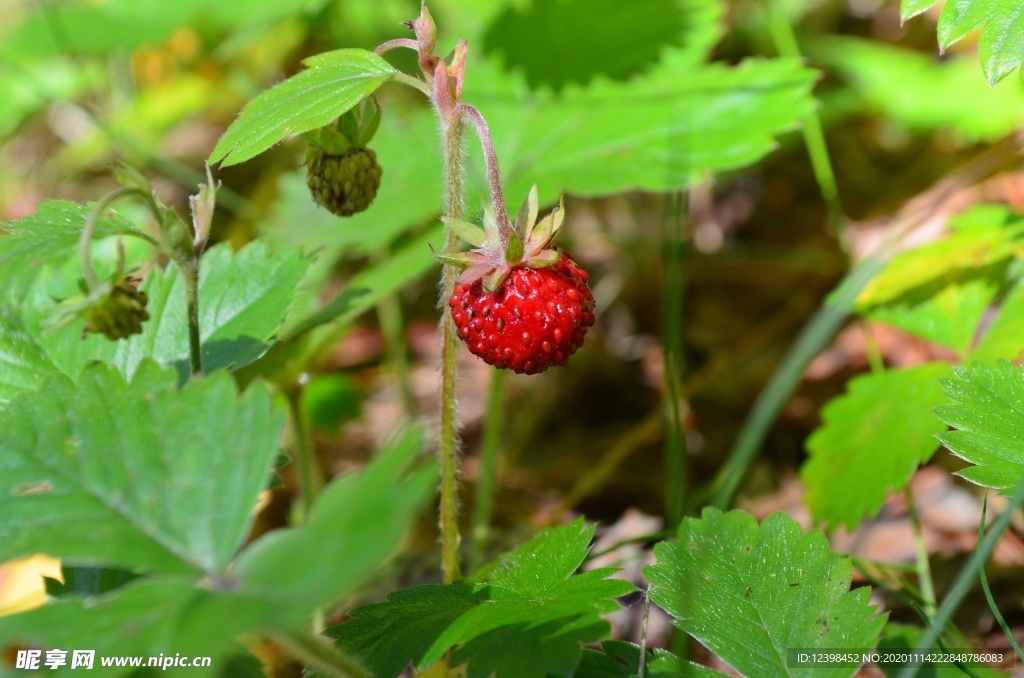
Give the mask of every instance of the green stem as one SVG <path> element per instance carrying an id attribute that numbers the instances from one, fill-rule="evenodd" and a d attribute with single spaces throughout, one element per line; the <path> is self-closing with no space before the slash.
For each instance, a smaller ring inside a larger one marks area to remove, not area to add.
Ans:
<path id="1" fill-rule="evenodd" d="M 493 505 L 495 480 L 497 473 L 500 448 L 505 370 L 491 370 L 491 381 L 488 398 L 483 442 L 481 452 L 481 468 L 476 490 L 476 495 L 473 530 L 472 535 L 473 540 L 469 563 L 469 572 L 473 571 L 482 563 L 489 530 Z"/>
<path id="2" fill-rule="evenodd" d="M 922 637 L 913 652 L 926 652 L 932 647 L 970 589 L 980 569 L 984 567 L 997 542 L 1009 526 L 1013 515 L 1024 503 L 1024 481 L 1017 488 L 1007 507 L 994 523 L 992 529 L 978 545 L 957 576 L 952 586 L 944 598 L 933 619 L 933 623 Z M 918 667 L 908 666 L 899 674 L 897 678 L 909 678 L 918 673 Z"/>
<path id="3" fill-rule="evenodd" d="M 184 279 L 186 297 L 190 367 L 192 375 L 202 374 L 202 361 L 200 336 L 198 291 L 199 285 L 199 257 L 193 257 L 191 261 L 177 261 Z"/>
<path id="4" fill-rule="evenodd" d="M 451 265 L 444 265 L 441 284 L 442 334 L 442 377 L 440 447 L 441 482 L 440 493 L 440 518 L 443 582 L 451 583 L 462 578 L 459 559 L 458 490 L 456 371 L 458 348 L 457 329 L 447 307 L 460 271 Z M 452 218 L 461 218 L 463 181 L 462 170 L 462 141 L 463 127 L 459 116 L 452 115 L 442 120 L 446 186 L 445 215 Z M 447 228 L 444 253 L 455 253 L 459 247 L 458 236 Z"/>
<path id="5" fill-rule="evenodd" d="M 936 612 L 937 604 L 928 555 L 922 532 L 921 524 L 914 497 L 909 483 L 905 489 L 905 496 L 907 503 L 909 515 L 913 528 L 916 564 L 916 568 L 923 604 L 923 610 L 929 619 L 933 618 Z"/>
<path id="6" fill-rule="evenodd" d="M 684 365 L 683 324 L 683 307 L 685 252 L 684 246 L 685 212 L 685 194 L 678 192 L 670 197 L 666 215 L 663 224 L 662 331 L 663 365 L 664 449 L 666 477 L 666 516 L 668 529 L 673 531 L 683 518 L 685 497 L 685 433 L 682 419 L 686 406 L 683 400 L 682 378 Z"/>
<path id="7" fill-rule="evenodd" d="M 315 456 L 315 452 L 309 436 L 309 429 L 301 408 L 302 389 L 299 385 L 287 390 L 286 394 L 292 425 L 301 513 L 301 521 L 305 523 L 317 494 L 323 485 L 324 480 Z"/>
<path id="8" fill-rule="evenodd" d="M 1024 652 L 1015 637 L 1012 631 L 997 606 L 989 586 L 984 566 L 979 569 L 979 579 L 989 606 L 994 616 L 1019 658 L 1024 662 Z M 980 544 L 984 538 L 984 529 L 987 510 L 987 495 L 984 501 L 981 519 L 978 532 L 978 543 Z"/>
<path id="9" fill-rule="evenodd" d="M 79 241 L 79 253 L 83 277 L 89 290 L 93 290 L 100 285 L 100 281 L 91 264 L 89 253 L 90 244 L 95 227 L 104 212 L 115 202 L 124 196 L 137 195 L 143 197 L 155 218 L 159 218 L 150 196 L 142 189 L 135 187 L 122 187 L 110 192 L 99 201 L 90 214 L 83 228 Z M 159 242 L 140 232 L 128 231 L 124 235 L 135 235 L 142 238 L 159 249 Z"/>
<path id="10" fill-rule="evenodd" d="M 830 223 L 836 227 L 843 223 L 843 212 L 833 169 L 820 118 L 816 109 L 804 118 L 802 132 L 815 177 L 828 210 Z M 775 1 L 769 0 L 767 14 L 769 30 L 776 48 L 781 56 L 796 58 L 802 57 L 791 22 L 777 7 Z"/>
<path id="11" fill-rule="evenodd" d="M 335 678 L 369 678 L 370 674 L 359 662 L 343 653 L 320 637 L 309 633 L 293 632 L 279 632 L 270 634 L 271 639 L 288 653 L 308 666 L 315 668 L 319 675 Z"/>

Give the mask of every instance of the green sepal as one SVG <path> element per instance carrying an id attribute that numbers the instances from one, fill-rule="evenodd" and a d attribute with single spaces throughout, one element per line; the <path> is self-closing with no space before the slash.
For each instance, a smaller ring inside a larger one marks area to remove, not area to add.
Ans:
<path id="1" fill-rule="evenodd" d="M 538 190 L 535 183 L 531 189 L 527 198 L 521 207 L 515 222 L 515 228 L 518 233 L 522 234 L 524 240 L 529 240 L 537 218 L 539 209 Z"/>
<path id="2" fill-rule="evenodd" d="M 518 235 L 513 230 L 510 234 L 509 241 L 505 254 L 505 260 L 510 266 L 514 266 L 518 264 L 523 260 L 524 254 L 524 249 L 523 244 Z"/>
<path id="3" fill-rule="evenodd" d="M 435 251 L 430 247 L 433 257 L 438 261 L 443 264 L 454 266 L 460 268 L 466 268 L 480 262 L 470 253 L 439 253 Z"/>
<path id="4" fill-rule="evenodd" d="M 338 127 L 341 132 L 352 145 L 355 146 L 359 137 L 359 122 L 357 117 L 357 113 L 355 109 L 351 109 L 339 117 Z"/>
<path id="5" fill-rule="evenodd" d="M 506 268 L 495 269 L 495 270 L 488 274 L 483 279 L 483 287 L 486 292 L 491 293 L 497 290 L 503 283 L 511 271 Z"/>
<path id="6" fill-rule="evenodd" d="M 532 233 L 530 238 L 531 244 L 531 248 L 542 249 L 547 246 L 561 227 L 564 221 L 564 195 L 557 206 L 537 224 Z"/>
<path id="7" fill-rule="evenodd" d="M 562 253 L 560 249 L 555 248 L 542 250 L 530 258 L 526 263 L 527 267 L 532 268 L 544 268 L 555 264 L 561 259 Z"/>
<path id="8" fill-rule="evenodd" d="M 486 235 L 482 229 L 471 223 L 453 218 L 441 216 L 441 219 L 449 229 L 455 233 L 460 238 L 475 247 L 482 247 L 486 241 Z"/>
<path id="9" fill-rule="evenodd" d="M 364 116 L 367 108 L 371 109 L 369 120 L 361 119 L 360 128 L 356 141 L 357 147 L 363 147 L 367 146 L 375 134 L 379 126 L 381 119 L 381 108 L 374 97 L 366 100 L 365 108 L 363 110 Z"/>
<path id="10" fill-rule="evenodd" d="M 317 145 L 328 155 L 338 156 L 343 155 L 353 148 L 353 143 L 344 132 L 340 128 L 340 121 L 338 126 L 329 126 L 319 130 L 319 142 Z"/>

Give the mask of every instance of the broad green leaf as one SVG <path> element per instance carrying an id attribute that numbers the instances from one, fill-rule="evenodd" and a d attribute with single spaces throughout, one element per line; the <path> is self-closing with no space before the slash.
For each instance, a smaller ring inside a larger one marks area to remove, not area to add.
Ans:
<path id="1" fill-rule="evenodd" d="M 610 628 L 599 616 L 618 608 L 612 599 L 635 590 L 627 582 L 606 579 L 614 571 L 605 569 L 572 576 L 585 557 L 594 532 L 580 521 L 547 530 L 466 583 L 424 586 L 392 593 L 386 602 L 353 610 L 350 621 L 327 630 L 341 648 L 357 656 L 379 678 L 395 677 L 411 663 L 420 671 L 441 658 L 453 646 L 452 665 L 467 663 L 467 677 L 476 678 L 492 674 L 522 677 L 571 676 L 580 659 L 581 644 L 604 640 Z"/>
<path id="2" fill-rule="evenodd" d="M 1024 4 L 1003 0 L 948 0 L 942 10 L 937 27 L 938 42 L 944 50 L 980 28 L 979 52 L 984 73 L 989 83 L 993 85 L 1018 67 L 1024 59 Z M 904 22 L 937 4 L 940 0 L 901 0 L 901 17 Z"/>
<path id="3" fill-rule="evenodd" d="M 1024 222 L 1018 219 L 1007 223 L 1008 215 L 1005 210 L 994 210 L 985 206 L 961 214 L 959 220 L 951 223 L 953 231 L 943 238 L 893 257 L 862 291 L 856 300 L 860 311 L 866 310 L 897 300 L 905 295 L 935 293 L 950 282 L 976 277 L 982 269 L 1006 263 L 1024 249 L 1019 239 L 1024 228 Z"/>
<path id="4" fill-rule="evenodd" d="M 342 49 L 316 55 L 305 60 L 306 69 L 261 94 L 247 104 L 219 141 L 209 159 L 210 163 L 219 162 L 224 166 L 241 163 L 265 151 L 287 137 L 323 127 L 370 95 L 396 72 L 383 58 L 368 51 L 356 49 Z"/>
<path id="5" fill-rule="evenodd" d="M 997 275 L 985 276 L 986 270 L 978 270 L 977 277 L 961 282 L 953 282 L 935 291 L 928 286 L 862 313 L 869 319 L 899 328 L 912 334 L 951 349 L 961 355 L 967 354 L 973 342 L 978 325 L 998 290 Z"/>
<path id="6" fill-rule="evenodd" d="M 602 651 L 587 648 L 583 650 L 579 664 L 573 674 L 574 678 L 636 678 L 639 667 L 639 645 L 622 641 L 607 641 L 601 643 Z M 646 675 L 652 678 L 720 678 L 725 675 L 707 667 L 686 661 L 667 651 L 660 648 L 646 654 Z"/>
<path id="7" fill-rule="evenodd" d="M 939 439 L 948 450 L 974 465 L 957 472 L 962 477 L 981 486 L 1012 491 L 1024 480 L 1024 450 L 1020 442 L 1024 437 L 1024 375 L 1008 361 L 994 363 L 976 362 L 967 367 L 954 368 L 954 376 L 943 383 L 947 403 L 933 410 L 939 418 L 954 429 L 940 435 Z"/>
<path id="8" fill-rule="evenodd" d="M 182 579 L 159 578 L 140 580 L 108 595 L 55 601 L 29 612 L 0 618 L 0 648 L 14 643 L 48 649 L 68 649 L 66 666 L 56 672 L 43 667 L 47 674 L 75 676 L 86 670 L 81 667 L 70 669 L 73 649 L 90 649 L 96 652 L 92 672 L 102 676 L 139 675 L 139 668 L 103 666 L 102 658 L 131 656 L 142 657 L 185 657 L 210 656 L 209 667 L 197 666 L 157 668 L 173 675 L 179 672 L 194 676 L 236 676 L 227 667 L 233 656 L 243 655 L 244 651 L 234 640 L 234 636 L 261 629 L 276 628 L 276 607 L 265 601 L 251 599 L 226 591 L 216 593 L 198 588 Z"/>
<path id="9" fill-rule="evenodd" d="M 64 201 L 50 201 L 39 204 L 34 214 L 16 221 L 0 222 L 0 293 L 21 297 L 44 266 L 59 266 L 77 255 L 80 234 L 94 206 Z M 109 212 L 97 221 L 94 231 L 94 238 L 123 234 L 135 234 L 140 233 L 130 222 L 113 212 Z"/>
<path id="10" fill-rule="evenodd" d="M 561 190 L 588 196 L 612 194 L 634 189 L 665 192 L 690 185 L 700 173 L 736 169 L 756 161 L 775 148 L 774 137 L 795 128 L 815 106 L 811 91 L 818 74 L 795 59 L 748 60 L 735 67 L 716 64 L 686 70 L 685 77 L 669 64 L 629 83 L 595 82 L 591 87 L 564 92 L 562 96 L 530 92 L 520 79 L 504 74 L 491 63 L 466 84 L 466 100 L 476 101 L 494 133 L 498 156 L 502 163 L 508 198 L 515 207 L 536 182 L 544 202 Z"/>
<path id="11" fill-rule="evenodd" d="M 0 534 L 0 561 L 41 551 L 80 564 L 99 564 L 177 572 L 217 572 L 224 569 L 246 536 L 256 498 L 265 483 L 277 453 L 283 417 L 272 410 L 267 388 L 256 384 L 240 399 L 230 376 L 222 374 L 192 380 L 179 391 L 174 373 L 145 361 L 128 383 L 117 371 L 100 363 L 87 368 L 75 385 L 66 376 L 52 375 L 38 392 L 20 395 L 0 415 Z"/>
<path id="12" fill-rule="evenodd" d="M 204 370 L 208 372 L 223 368 L 236 368 L 256 360 L 269 348 L 269 340 L 285 320 L 310 261 L 295 249 L 270 255 L 264 242 L 255 241 L 235 255 L 226 243 L 209 249 L 201 260 L 199 291 L 200 332 Z M 28 323 L 35 331 L 38 341 L 54 364 L 73 378 L 92 360 L 114 363 L 129 377 L 144 358 L 151 358 L 165 365 L 175 365 L 184 376 L 188 371 L 188 334 L 184 282 L 176 266 L 151 271 L 140 288 L 148 294 L 147 310 L 151 317 L 143 326 L 143 333 L 115 343 L 94 334 L 82 340 L 80 322 L 53 333 L 40 331 L 41 319 L 54 304 L 51 297 L 65 297 L 72 293 L 74 269 L 34 290 L 27 314 Z"/>
<path id="13" fill-rule="evenodd" d="M 807 446 L 810 457 L 801 470 L 801 477 L 807 486 L 805 500 L 816 520 L 825 521 L 831 526 L 843 524 L 852 529 L 865 515 L 873 516 L 882 505 L 889 491 L 903 488 L 919 464 L 927 460 L 939 446 L 935 436 L 946 428 L 929 410 L 943 402 L 940 378 L 949 374 L 949 366 L 944 363 L 929 363 L 911 368 L 862 375 L 850 381 L 846 393 L 828 403 L 822 411 L 823 423 L 808 440 Z"/>
<path id="14" fill-rule="evenodd" d="M 336 478 L 318 497 L 309 515 L 299 528 L 272 532 L 246 549 L 232 570 L 232 575 L 241 581 L 241 591 L 254 597 L 276 600 L 293 615 L 299 616 L 354 590 L 376 573 L 381 563 L 393 550 L 428 498 L 436 482 L 436 470 L 432 464 L 423 465 L 405 477 L 404 468 L 423 450 L 422 437 L 417 430 L 406 434 L 392 449 L 381 452 L 364 471 Z"/>
<path id="15" fill-rule="evenodd" d="M 673 617 L 673 623 L 735 668 L 741 675 L 763 677 L 805 675 L 807 671 L 788 667 L 787 653 L 800 648 L 828 648 L 832 651 L 875 647 L 886 615 L 875 616 L 866 586 L 850 592 L 851 568 L 849 559 L 831 553 L 826 538 L 819 530 L 804 534 L 797 522 L 781 512 L 771 515 L 759 526 L 751 516 L 741 511 L 723 513 L 707 507 L 700 519 L 688 518 L 679 526 L 679 542 L 664 542 L 654 546 L 658 562 L 643 569 L 651 584 L 650 597 Z M 814 676 L 852 676 L 857 667 L 817 668 Z"/>
<path id="16" fill-rule="evenodd" d="M 0 410 L 3 405 L 21 392 L 34 390 L 44 381 L 45 377 L 56 369 L 32 337 L 26 333 L 20 318 L 10 307 L 0 306 Z"/>
<path id="17" fill-rule="evenodd" d="M 1000 358 L 1014 361 L 1024 357 L 1024 285 L 1018 285 L 1009 291 L 1002 303 L 996 316 L 985 332 L 971 356 L 974 360 L 995 360 Z"/>
<path id="18" fill-rule="evenodd" d="M 656 0 L 640 3 L 624 3 L 617 0 L 565 0 L 560 2 L 543 2 L 507 7 L 504 12 L 493 20 L 484 35 L 483 52 L 501 54 L 509 70 L 521 69 L 531 87 L 546 85 L 558 90 L 571 83 L 585 84 L 598 75 L 622 81 L 656 64 L 666 51 L 675 48 L 684 53 L 691 64 L 702 59 L 722 34 L 719 24 L 724 8 L 717 0 Z M 572 32 L 570 37 L 566 27 L 586 27 Z M 537 49 L 538 44 L 544 45 L 546 49 Z"/>
<path id="19" fill-rule="evenodd" d="M 938 62 L 930 55 L 865 39 L 831 37 L 814 41 L 809 50 L 818 62 L 835 67 L 852 86 L 872 111 L 913 131 L 952 130 L 966 142 L 995 141 L 1017 129 L 1024 110 L 1024 91 L 1017 82 L 1006 82 L 996 87 L 990 86 L 977 77 L 976 66 L 969 57 L 957 56 Z"/>

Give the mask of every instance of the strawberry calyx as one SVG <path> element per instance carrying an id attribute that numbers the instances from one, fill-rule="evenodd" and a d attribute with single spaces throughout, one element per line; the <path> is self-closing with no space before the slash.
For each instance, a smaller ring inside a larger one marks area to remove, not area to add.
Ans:
<path id="1" fill-rule="evenodd" d="M 490 206 L 484 201 L 483 228 L 469 222 L 442 216 L 442 221 L 461 239 L 473 247 L 470 251 L 434 255 L 440 262 L 464 269 L 456 281 L 460 284 L 472 284 L 481 279 L 485 291 L 493 292 L 503 283 L 513 269 L 518 267 L 543 268 L 556 264 L 561 259 L 561 250 L 550 245 L 564 221 L 564 199 L 538 222 L 539 206 L 537 187 L 533 185 L 518 214 L 513 228 L 501 228 Z"/>

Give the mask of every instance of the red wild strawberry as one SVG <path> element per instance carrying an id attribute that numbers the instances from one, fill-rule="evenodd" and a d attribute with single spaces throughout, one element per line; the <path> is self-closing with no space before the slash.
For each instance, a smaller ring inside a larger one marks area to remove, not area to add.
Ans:
<path id="1" fill-rule="evenodd" d="M 538 201 L 534 186 L 516 221 L 516 231 L 506 228 L 507 240 L 503 241 L 493 213 L 485 206 L 484 231 L 470 223 L 448 218 L 443 219 L 450 229 L 477 247 L 469 252 L 437 256 L 443 262 L 464 268 L 448 303 L 460 338 L 474 354 L 496 367 L 526 374 L 539 373 L 554 365 L 565 365 L 573 353 L 582 346 L 587 331 L 595 322 L 593 297 L 588 285 L 588 276 L 566 253 L 548 246 L 565 218 L 562 203 L 537 223 Z"/>
<path id="2" fill-rule="evenodd" d="M 535 374 L 555 365 L 565 365 L 572 354 L 582 346 L 587 331 L 595 322 L 593 297 L 588 286 L 588 277 L 564 251 L 556 264 L 541 268 L 517 267 L 511 270 L 505 281 L 493 292 L 486 292 L 481 281 L 456 286 L 449 303 L 459 336 L 468 346 L 470 351 L 495 367 L 513 370 L 518 373 Z"/>

